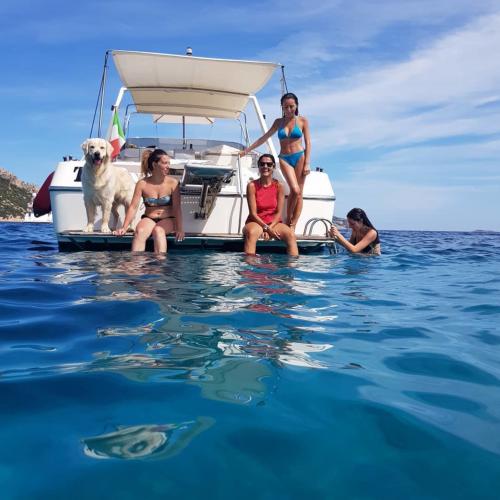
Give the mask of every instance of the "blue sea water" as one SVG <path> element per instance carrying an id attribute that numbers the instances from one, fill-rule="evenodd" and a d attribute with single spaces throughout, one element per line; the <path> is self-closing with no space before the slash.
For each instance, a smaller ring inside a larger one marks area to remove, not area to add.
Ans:
<path id="1" fill-rule="evenodd" d="M 297 261 L 278 254 L 249 259 L 237 253 L 176 252 L 164 258 L 120 252 L 59 253 L 51 225 L 0 223 L 0 498 L 110 498 L 415 499 L 498 499 L 500 482 L 500 233 L 381 232 L 383 256 L 366 258 L 343 253 L 302 256 Z"/>

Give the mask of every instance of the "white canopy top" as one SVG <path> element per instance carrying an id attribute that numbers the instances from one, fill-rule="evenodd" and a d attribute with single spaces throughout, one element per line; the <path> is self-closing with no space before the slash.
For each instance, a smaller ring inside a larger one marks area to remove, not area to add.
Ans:
<path id="1" fill-rule="evenodd" d="M 249 96 L 255 94 L 267 83 L 278 64 L 261 62 L 216 59 L 142 52 L 112 51 L 114 62 L 123 84 L 128 88 L 138 112 L 167 115 L 225 118 L 236 118 L 245 107 Z"/>

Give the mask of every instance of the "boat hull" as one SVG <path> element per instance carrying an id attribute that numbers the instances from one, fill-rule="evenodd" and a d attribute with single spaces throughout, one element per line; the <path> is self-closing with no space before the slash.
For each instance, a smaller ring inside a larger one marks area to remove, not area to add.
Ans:
<path id="1" fill-rule="evenodd" d="M 249 161 L 246 168 L 238 170 L 230 183 L 222 188 L 216 198 L 210 213 L 206 218 L 200 217 L 201 186 L 186 185 L 181 188 L 181 205 L 186 239 L 181 243 L 176 243 L 172 237 L 168 238 L 169 248 L 191 248 L 241 251 L 243 247 L 243 238 L 242 231 L 248 215 L 248 208 L 246 196 L 240 186 L 245 186 L 256 174 Z M 132 236 L 119 237 L 100 232 L 101 212 L 97 210 L 95 225 L 95 232 L 89 233 L 82 232 L 87 224 L 82 187 L 80 179 L 83 161 L 72 161 L 60 162 L 56 170 L 49 190 L 52 209 L 54 227 L 60 249 L 65 251 L 76 250 L 96 250 L 129 249 Z M 331 222 L 334 209 L 334 195 L 328 176 L 322 172 L 312 172 L 308 178 L 304 192 L 304 208 L 296 229 L 299 236 L 307 232 L 307 238 L 299 237 L 299 248 L 302 253 L 322 250 L 329 240 L 325 238 L 326 228 L 324 224 L 309 223 L 314 219 L 320 218 Z M 117 166 L 127 168 L 136 181 L 139 177 L 139 164 L 132 162 L 116 162 Z M 284 251 L 283 242 L 259 242 L 259 247 L 268 251 Z M 120 206 L 120 226 L 126 214 Z M 117 221 L 111 220 L 110 227 L 117 226 Z M 137 218 L 142 214 L 144 208 L 140 207 Z M 238 172 L 242 172 L 241 184 L 238 176 Z"/>
<path id="2" fill-rule="evenodd" d="M 88 233 L 81 231 L 69 231 L 59 234 L 58 242 L 60 251 L 119 250 L 130 250 L 133 235 L 131 233 L 121 237 L 99 233 Z M 167 236 L 167 245 L 169 250 L 212 250 L 242 252 L 244 243 L 241 235 L 199 234 L 190 234 L 181 242 L 176 242 L 174 236 Z M 330 238 L 320 237 L 302 237 L 298 236 L 298 243 L 301 253 L 312 253 L 321 252 L 328 248 L 331 252 L 334 247 Z M 257 252 L 274 253 L 286 253 L 286 247 L 282 241 L 258 241 L 257 246 Z M 151 238 L 147 243 L 146 250 L 153 250 L 153 242 Z"/>

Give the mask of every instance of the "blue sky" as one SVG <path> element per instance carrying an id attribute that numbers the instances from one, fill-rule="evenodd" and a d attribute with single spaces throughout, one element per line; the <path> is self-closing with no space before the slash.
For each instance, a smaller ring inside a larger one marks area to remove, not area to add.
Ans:
<path id="1" fill-rule="evenodd" d="M 285 64 L 288 88 L 299 96 L 301 113 L 310 119 L 313 167 L 320 166 L 330 173 L 337 196 L 336 215 L 342 216 L 355 205 L 365 209 L 376 226 L 385 229 L 455 230 L 500 229 L 500 0 L 363 0 L 310 2 L 303 0 L 241 2 L 153 1 L 82 2 L 3 0 L 0 6 L 2 77 L 0 81 L 1 141 L 0 165 L 24 180 L 40 184 L 64 154 L 80 155 L 80 145 L 89 133 L 106 49 L 136 50 L 182 54 L 189 44 L 198 56 L 274 61 Z M 270 119 L 279 116 L 279 75 L 258 95 L 264 112 Z M 119 87 L 112 64 L 106 103 L 108 110 Z"/>

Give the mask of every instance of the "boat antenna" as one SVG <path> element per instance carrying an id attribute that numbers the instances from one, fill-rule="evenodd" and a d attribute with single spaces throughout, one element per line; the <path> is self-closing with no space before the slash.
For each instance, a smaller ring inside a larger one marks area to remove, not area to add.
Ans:
<path id="1" fill-rule="evenodd" d="M 186 132 L 186 120 L 184 114 L 182 117 L 182 139 L 183 137 L 182 149 L 185 150 L 187 149 Z"/>
<path id="2" fill-rule="evenodd" d="M 284 94 L 288 93 L 288 89 L 286 81 L 285 72 L 284 70 L 285 66 L 283 65 L 281 65 L 281 70 L 282 74 L 281 81 L 281 95 L 286 95 Z"/>
<path id="3" fill-rule="evenodd" d="M 240 127 L 240 135 L 242 142 L 244 139 L 246 147 L 250 144 L 249 139 L 247 124 L 247 117 L 243 110 L 238 118 L 238 120 Z M 243 117 L 243 121 L 242 123 L 241 117 Z"/>
<path id="4" fill-rule="evenodd" d="M 124 126 L 124 131 L 125 137 L 128 137 L 129 133 L 129 125 L 132 113 L 128 110 L 132 107 L 136 105 L 132 103 L 129 104 L 128 103 L 125 109 Z"/>
<path id="5" fill-rule="evenodd" d="M 90 132 L 89 137 L 92 137 L 95 122 L 98 108 L 99 110 L 99 118 L 97 135 L 101 138 L 102 119 L 104 99 L 106 78 L 107 74 L 107 62 L 110 51 L 108 50 L 105 54 L 104 66 L 98 94 L 98 96 L 95 109 Z"/>

